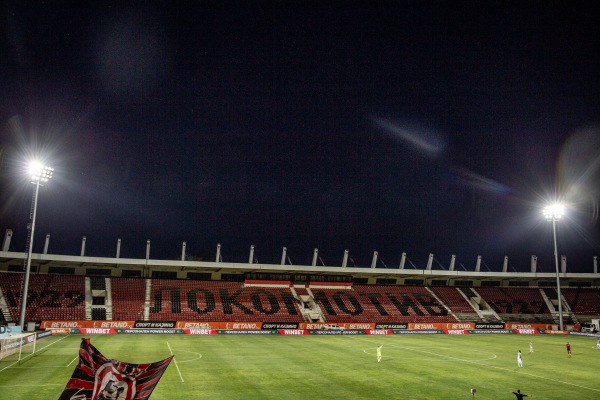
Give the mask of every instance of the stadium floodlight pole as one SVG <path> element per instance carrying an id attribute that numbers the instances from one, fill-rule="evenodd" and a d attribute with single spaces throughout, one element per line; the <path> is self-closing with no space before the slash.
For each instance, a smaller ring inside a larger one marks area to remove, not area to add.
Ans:
<path id="1" fill-rule="evenodd" d="M 31 266 L 32 251 L 34 236 L 37 208 L 39 189 L 40 186 L 51 180 L 54 168 L 35 162 L 30 165 L 31 181 L 35 186 L 35 190 L 34 194 L 31 219 L 31 225 L 26 267 L 22 293 L 20 319 L 19 324 L 23 332 L 25 329 L 24 324 L 25 324 L 28 290 Z"/>
<path id="2" fill-rule="evenodd" d="M 564 212 L 564 206 L 560 204 L 556 203 L 545 207 L 543 210 L 543 214 L 547 220 L 552 222 L 553 229 L 554 249 L 556 277 L 558 300 L 559 314 L 559 318 L 560 330 L 562 331 L 564 327 L 563 324 L 562 299 L 560 287 L 559 265 L 558 262 L 557 238 L 556 229 L 556 222 L 561 219 Z"/>

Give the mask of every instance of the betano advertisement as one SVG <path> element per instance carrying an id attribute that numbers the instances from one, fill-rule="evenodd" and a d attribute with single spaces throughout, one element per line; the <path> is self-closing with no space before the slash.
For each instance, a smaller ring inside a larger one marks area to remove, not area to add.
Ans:
<path id="1" fill-rule="evenodd" d="M 579 331 L 580 325 L 568 325 L 564 331 L 557 331 L 553 324 L 451 322 L 451 323 L 314 323 L 278 322 L 211 322 L 189 321 L 122 321 L 100 320 L 91 321 L 85 320 L 48 320 L 41 323 L 41 329 L 51 330 L 54 334 L 69 333 L 94 334 L 158 334 L 162 333 L 183 334 L 267 334 L 308 335 L 312 334 L 339 335 L 365 334 L 371 335 L 408 334 L 429 334 L 434 333 L 457 334 L 480 334 L 503 333 L 534 334 L 543 333 L 566 334 L 570 331 Z"/>

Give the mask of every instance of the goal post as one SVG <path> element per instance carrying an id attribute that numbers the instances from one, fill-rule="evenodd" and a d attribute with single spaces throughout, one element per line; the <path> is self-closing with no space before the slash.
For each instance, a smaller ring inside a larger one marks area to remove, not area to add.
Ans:
<path id="1" fill-rule="evenodd" d="M 20 361 L 32 356 L 35 355 L 36 349 L 36 333 L 25 333 L 23 334 L 19 334 L 13 335 L 0 339 L 0 360 Z"/>

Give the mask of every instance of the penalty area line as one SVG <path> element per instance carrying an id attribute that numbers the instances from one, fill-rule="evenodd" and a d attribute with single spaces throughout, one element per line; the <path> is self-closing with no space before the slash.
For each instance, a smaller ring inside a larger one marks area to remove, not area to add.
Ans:
<path id="1" fill-rule="evenodd" d="M 184 379 L 183 378 L 177 362 L 175 357 L 173 357 L 173 360 L 175 364 L 175 366 L 177 370 L 182 383 L 184 383 Z M 167 345 L 169 349 L 171 355 L 174 356 L 173 352 L 170 345 L 168 341 L 167 340 Z"/>

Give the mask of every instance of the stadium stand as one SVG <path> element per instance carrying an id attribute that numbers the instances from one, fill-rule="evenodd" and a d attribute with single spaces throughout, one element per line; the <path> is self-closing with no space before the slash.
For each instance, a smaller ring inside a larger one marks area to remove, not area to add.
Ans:
<path id="1" fill-rule="evenodd" d="M 119 278 L 110 278 L 111 284 L 112 314 L 114 320 L 143 320 L 144 312 L 145 295 L 146 287 L 146 280 L 139 278 Z"/>
<path id="2" fill-rule="evenodd" d="M 448 309 L 437 300 L 425 287 L 406 286 L 354 285 L 353 290 L 320 289 L 313 291 L 315 300 L 320 306 L 328 322 L 359 322 L 363 321 L 384 322 L 453 322 L 457 319 L 450 314 Z"/>
<path id="3" fill-rule="evenodd" d="M 540 290 L 536 288 L 484 287 L 474 289 L 499 315 L 512 314 L 551 314 L 546 302 L 542 296 Z"/>
<path id="4" fill-rule="evenodd" d="M 340 323 L 363 322 L 384 323 L 486 321 L 481 315 L 488 309 L 492 315 L 491 321 L 510 321 L 557 323 L 557 292 L 552 288 L 514 287 L 465 287 L 378 285 L 356 284 L 332 288 L 326 285 L 306 286 L 257 284 L 247 285 L 242 282 L 174 279 L 110 277 L 49 274 L 31 274 L 27 310 L 27 320 L 110 320 L 161 321 L 182 320 L 186 321 L 277 322 L 323 322 Z M 578 318 L 588 319 L 600 317 L 600 292 L 593 288 L 564 288 L 562 291 L 565 323 L 578 322 Z M 1 321 L 19 321 L 20 297 L 23 274 L 18 272 L 0 272 Z"/>
<path id="5" fill-rule="evenodd" d="M 32 320 L 71 319 L 85 319 L 85 280 L 84 276 L 45 274 L 30 275 L 27 308 L 27 317 Z M 10 317 L 14 322 L 19 320 L 21 301 L 20 297 L 23 273 L 1 273 L 0 278 L 0 287 L 4 296 Z"/>
<path id="6" fill-rule="evenodd" d="M 572 312 L 577 315 L 586 316 L 596 316 L 600 315 L 600 293 L 598 289 L 586 288 L 567 288 L 561 290 L 561 294 L 566 300 Z"/>
<path id="7" fill-rule="evenodd" d="M 474 313 L 475 311 L 473 307 L 465 297 L 459 290 L 458 288 L 452 287 L 431 287 L 432 292 L 446 305 L 455 313 Z"/>
<path id="8" fill-rule="evenodd" d="M 192 280 L 186 281 L 163 279 L 153 279 L 150 298 L 149 320 L 179 320 L 202 321 L 253 321 L 302 322 L 303 318 L 298 303 L 288 288 L 256 287 L 246 287 L 240 282 L 202 281 Z"/>

